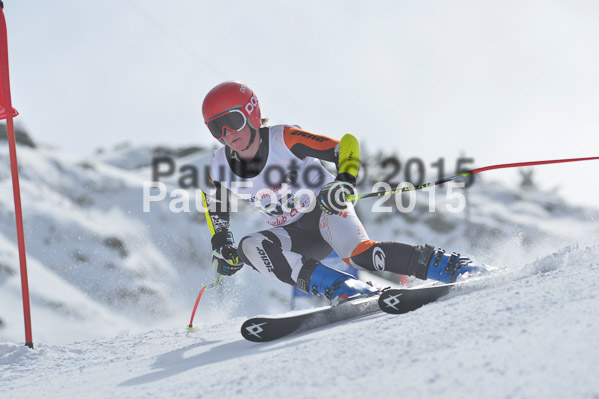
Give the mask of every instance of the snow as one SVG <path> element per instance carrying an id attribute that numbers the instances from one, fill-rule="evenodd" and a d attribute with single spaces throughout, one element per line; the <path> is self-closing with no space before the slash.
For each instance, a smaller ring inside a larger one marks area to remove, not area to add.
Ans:
<path id="1" fill-rule="evenodd" d="M 205 293 L 195 319 L 196 332 L 185 330 L 199 288 L 217 278 L 209 265 L 209 234 L 200 213 L 170 213 L 167 202 L 152 204 L 152 212 L 144 213 L 141 206 L 142 183 L 151 176 L 148 158 L 155 152 L 147 147 L 130 147 L 82 160 L 43 146 L 37 149 L 19 148 L 35 350 L 24 347 L 22 309 L 7 150 L 0 145 L 0 398 L 265 397 L 395 397 L 599 397 L 599 383 L 592 372 L 599 369 L 599 251 L 597 211 L 572 206 L 555 194 L 532 189 L 525 191 L 481 177 L 468 192 L 468 209 L 456 215 L 446 211 L 443 191 L 437 193 L 436 213 L 427 212 L 426 194 L 419 195 L 416 210 L 410 213 L 371 214 L 368 201 L 361 201 L 357 208 L 372 239 L 399 238 L 412 243 L 427 242 L 473 256 L 479 261 L 500 267 L 500 274 L 473 281 L 465 288 L 419 310 L 400 316 L 377 314 L 269 343 L 257 344 L 244 341 L 238 330 L 247 316 L 288 312 L 291 289 L 247 268 Z M 237 240 L 247 233 L 265 228 L 258 215 L 245 208 L 231 221 Z M 211 156 L 208 150 L 177 157 L 177 164 L 196 164 L 200 169 Z M 170 190 L 177 187 L 177 174 L 164 180 Z M 303 307 L 323 305 L 302 299 Z"/>
<path id="2" fill-rule="evenodd" d="M 411 397 L 596 397 L 599 393 L 599 382 L 591 371 L 599 368 L 598 306 L 599 277 L 598 246 L 565 249 L 520 270 L 477 282 L 480 286 L 402 316 L 378 314 L 266 344 L 255 344 L 243 340 L 238 331 L 244 318 L 234 318 L 221 323 L 202 325 L 196 332 L 186 332 L 181 328 L 155 330 L 133 334 L 124 332 L 112 338 L 72 343 L 66 346 L 41 344 L 33 351 L 14 343 L 0 344 L 0 369 L 3 381 L 0 391 L 12 398 L 55 397 L 117 397 L 121 398 L 158 397 L 311 397 L 325 395 L 339 397 L 361 397 L 374 394 L 380 397 L 404 396 Z"/>

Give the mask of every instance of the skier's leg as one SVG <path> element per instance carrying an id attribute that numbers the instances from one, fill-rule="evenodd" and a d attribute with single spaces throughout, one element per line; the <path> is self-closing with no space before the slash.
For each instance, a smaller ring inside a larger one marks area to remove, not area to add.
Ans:
<path id="1" fill-rule="evenodd" d="M 243 262 L 250 265 L 260 273 L 279 280 L 291 285 L 295 285 L 299 272 L 305 261 L 303 256 L 296 252 L 292 251 L 292 238 L 288 231 L 283 227 L 275 227 L 275 228 L 250 234 L 242 238 L 238 247 L 238 255 Z M 308 237 L 299 237 L 294 233 L 294 241 L 311 241 L 312 245 L 312 254 L 318 256 L 319 252 L 326 257 L 332 250 L 324 240 L 315 240 Z"/>
<path id="2" fill-rule="evenodd" d="M 363 243 L 354 251 L 349 259 L 350 264 L 357 264 L 370 270 L 379 271 L 386 270 L 395 273 L 413 276 L 423 280 L 430 279 L 446 283 L 454 283 L 461 274 L 482 274 L 489 271 L 483 266 L 473 265 L 471 260 L 456 253 L 448 254 L 442 249 L 435 250 L 434 246 L 428 244 L 422 245 L 411 245 L 398 242 L 371 242 Z"/>
<path id="3" fill-rule="evenodd" d="M 370 240 L 352 205 L 348 203 L 348 208 L 340 215 L 328 215 L 323 213 L 320 220 L 320 230 L 323 237 L 343 259 L 347 263 L 355 267 L 360 267 L 372 271 L 388 271 L 399 274 L 415 276 L 420 279 L 425 279 L 429 278 L 444 282 L 454 282 L 459 275 L 467 272 L 471 273 L 486 272 L 485 267 L 469 265 L 470 259 L 455 254 L 447 255 L 443 249 L 435 250 L 431 245 L 412 245 L 399 242 L 380 242 Z"/>
<path id="4" fill-rule="evenodd" d="M 259 272 L 289 284 L 295 285 L 301 268 L 311 260 L 321 261 L 334 251 L 331 247 L 321 236 L 318 231 L 318 224 L 320 211 L 313 211 L 303 216 L 297 222 L 247 235 L 240 240 L 238 247 L 238 255 L 243 262 L 250 265 Z"/>
<path id="5" fill-rule="evenodd" d="M 329 215 L 323 212 L 320 218 L 319 228 L 322 236 L 333 248 L 345 262 L 354 267 L 361 268 L 372 271 L 388 271 L 401 274 L 408 274 L 409 261 L 414 253 L 414 246 L 398 242 L 380 242 L 371 240 L 358 217 L 353 206 L 349 203 L 347 208 L 340 214 Z"/>
<path id="6" fill-rule="evenodd" d="M 371 286 L 354 278 L 354 277 L 323 265 L 319 262 L 331 253 L 332 249 L 318 232 L 318 220 L 320 212 L 306 215 L 297 223 L 282 227 L 278 227 L 245 236 L 240 242 L 238 248 L 238 254 L 241 260 L 261 273 L 289 284 L 296 285 L 303 291 L 317 295 L 323 295 L 334 302 L 339 299 L 369 294 L 375 291 Z"/>

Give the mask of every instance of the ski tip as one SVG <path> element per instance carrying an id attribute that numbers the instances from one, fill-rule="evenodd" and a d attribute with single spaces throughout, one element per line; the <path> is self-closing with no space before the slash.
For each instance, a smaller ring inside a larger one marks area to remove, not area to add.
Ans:
<path id="1" fill-rule="evenodd" d="M 271 320 L 260 318 L 253 318 L 246 321 L 241 327 L 241 333 L 244 338 L 252 342 L 266 342 L 278 338 L 278 336 L 273 336 L 273 331 L 265 327 Z"/>
<path id="2" fill-rule="evenodd" d="M 405 313 L 405 310 L 403 308 L 403 303 L 401 298 L 407 290 L 399 289 L 390 289 L 392 290 L 387 290 L 380 295 L 378 299 L 378 304 L 381 310 L 387 313 L 398 314 Z"/>
<path id="3" fill-rule="evenodd" d="M 378 303 L 381 310 L 387 313 L 394 314 L 403 314 L 417 309 L 424 305 L 435 301 L 448 293 L 457 284 L 451 284 L 436 285 L 418 288 L 404 289 L 390 289 L 385 291 L 379 296 Z"/>

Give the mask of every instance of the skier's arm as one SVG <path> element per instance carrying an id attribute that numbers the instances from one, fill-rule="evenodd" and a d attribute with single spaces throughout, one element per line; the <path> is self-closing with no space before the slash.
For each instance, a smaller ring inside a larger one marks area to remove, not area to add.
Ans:
<path id="1" fill-rule="evenodd" d="M 307 156 L 335 163 L 338 171 L 337 181 L 344 181 L 355 185 L 360 163 L 359 144 L 357 140 L 354 136 L 347 134 L 339 141 L 329 137 L 312 133 L 299 129 L 287 126 L 284 130 L 284 135 L 285 143 L 292 153 L 302 160 Z"/>
<path id="2" fill-rule="evenodd" d="M 215 196 L 217 203 L 213 206 L 209 207 L 209 213 L 215 232 L 211 240 L 213 252 L 212 256 L 213 260 L 213 265 L 219 274 L 227 275 L 231 275 L 238 271 L 244 264 L 239 261 L 233 235 L 230 229 L 230 191 L 223 187 L 218 181 L 214 181 L 216 188 Z"/>
<path id="3" fill-rule="evenodd" d="M 230 223 L 230 193 L 227 189 L 222 187 L 219 181 L 213 181 L 216 188 L 215 195 L 210 201 L 211 202 L 215 201 L 216 203 L 209 207 L 209 212 L 215 231 L 215 235 L 229 231 Z"/>
<path id="4" fill-rule="evenodd" d="M 338 171 L 337 181 L 343 181 L 355 185 L 360 166 L 360 160 L 359 141 L 351 134 L 344 135 L 339 144 L 338 157 L 337 163 Z"/>

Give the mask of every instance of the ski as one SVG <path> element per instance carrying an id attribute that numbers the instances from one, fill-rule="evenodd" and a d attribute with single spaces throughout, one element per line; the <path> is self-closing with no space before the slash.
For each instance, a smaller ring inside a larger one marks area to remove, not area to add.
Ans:
<path id="1" fill-rule="evenodd" d="M 244 338 L 253 342 L 267 342 L 332 324 L 342 321 L 352 319 L 374 313 L 380 310 L 392 314 L 403 314 L 417 309 L 426 304 L 433 302 L 446 295 L 457 285 L 462 283 L 454 283 L 407 289 L 385 289 L 381 293 L 369 297 L 352 300 L 335 306 L 318 309 L 297 315 L 285 316 L 270 316 L 249 318 L 241 327 L 241 333 Z"/>
<path id="2" fill-rule="evenodd" d="M 374 295 L 366 298 L 361 298 L 345 302 L 335 306 L 319 309 L 298 315 L 274 317 L 257 317 L 249 319 L 242 324 L 241 328 L 241 333 L 244 338 L 253 342 L 266 342 L 285 337 L 342 321 L 367 315 L 376 312 L 380 310 L 378 303 L 378 295 Z"/>
<path id="3" fill-rule="evenodd" d="M 456 286 L 456 282 L 452 284 L 447 284 L 408 289 L 389 289 L 382 292 L 378 299 L 378 304 L 381 310 L 387 313 L 394 314 L 403 314 L 417 309 L 426 304 L 433 302 L 446 295 Z"/>

